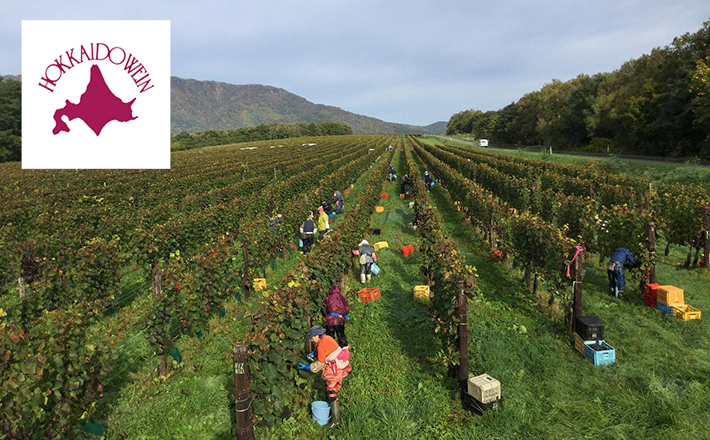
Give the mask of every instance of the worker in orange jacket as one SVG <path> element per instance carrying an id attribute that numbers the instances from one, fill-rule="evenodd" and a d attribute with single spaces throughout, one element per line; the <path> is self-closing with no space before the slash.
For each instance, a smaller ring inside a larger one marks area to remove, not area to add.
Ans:
<path id="1" fill-rule="evenodd" d="M 350 354 L 349 349 L 340 347 L 333 337 L 325 335 L 325 330 L 319 326 L 314 326 L 309 329 L 308 336 L 312 343 L 316 344 L 316 350 L 309 355 L 310 364 L 299 363 L 298 368 L 304 370 L 314 372 L 322 372 L 322 377 L 326 383 L 326 398 L 330 405 L 331 411 L 331 422 L 326 425 L 329 428 L 337 428 L 341 425 L 340 407 L 337 393 L 341 390 L 343 380 L 352 370 L 349 360 Z"/>

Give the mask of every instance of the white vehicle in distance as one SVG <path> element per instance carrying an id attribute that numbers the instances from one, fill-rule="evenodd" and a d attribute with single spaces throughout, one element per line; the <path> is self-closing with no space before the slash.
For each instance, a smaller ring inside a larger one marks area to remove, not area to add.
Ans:
<path id="1" fill-rule="evenodd" d="M 488 147 L 488 140 L 486 139 L 480 139 L 479 142 L 479 146 L 482 147 Z"/>

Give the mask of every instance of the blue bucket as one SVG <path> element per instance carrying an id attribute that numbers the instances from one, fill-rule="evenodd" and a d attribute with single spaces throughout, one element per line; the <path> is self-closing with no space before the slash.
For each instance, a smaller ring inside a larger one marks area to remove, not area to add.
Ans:
<path id="1" fill-rule="evenodd" d="M 330 418 L 330 406 L 327 402 L 323 401 L 316 401 L 311 404 L 312 415 L 313 421 L 318 423 L 322 426 L 326 425 Z"/>
<path id="2" fill-rule="evenodd" d="M 371 273 L 374 275 L 378 275 L 380 271 L 380 270 L 379 266 L 375 263 L 373 262 L 371 266 Z"/>

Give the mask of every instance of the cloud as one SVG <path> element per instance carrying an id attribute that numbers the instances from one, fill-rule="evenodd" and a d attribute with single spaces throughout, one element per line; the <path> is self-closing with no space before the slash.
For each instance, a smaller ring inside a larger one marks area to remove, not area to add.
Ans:
<path id="1" fill-rule="evenodd" d="M 5 7 L 0 22 L 0 73 L 20 73 L 20 20 L 29 19 L 171 19 L 172 74 L 176 76 L 241 84 L 256 83 L 280 87 L 316 103 L 338 106 L 346 110 L 394 122 L 425 125 L 438 120 L 447 120 L 453 113 L 470 108 L 497 110 L 556 78 L 564 81 L 583 73 L 590 74 L 615 70 L 624 62 L 671 43 L 673 38 L 687 32 L 696 32 L 710 16 L 710 4 L 705 0 L 648 0 L 604 1 L 534 0 L 523 2 L 507 0 L 492 1 L 414 0 L 409 1 L 267 0 L 258 2 L 227 0 L 142 2 L 137 0 L 96 2 L 85 0 L 58 3 L 45 0 L 14 2 Z"/>

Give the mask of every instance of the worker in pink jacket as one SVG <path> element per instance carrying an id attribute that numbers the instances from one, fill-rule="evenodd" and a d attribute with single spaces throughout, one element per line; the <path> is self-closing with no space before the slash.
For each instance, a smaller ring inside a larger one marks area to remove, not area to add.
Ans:
<path id="1" fill-rule="evenodd" d="M 330 290 L 329 295 L 322 301 L 325 309 L 325 334 L 334 338 L 337 336 L 337 340 L 340 347 L 348 347 L 348 342 L 345 333 L 345 323 L 348 318 L 349 308 L 348 300 L 342 295 L 338 285 L 333 285 Z"/>

